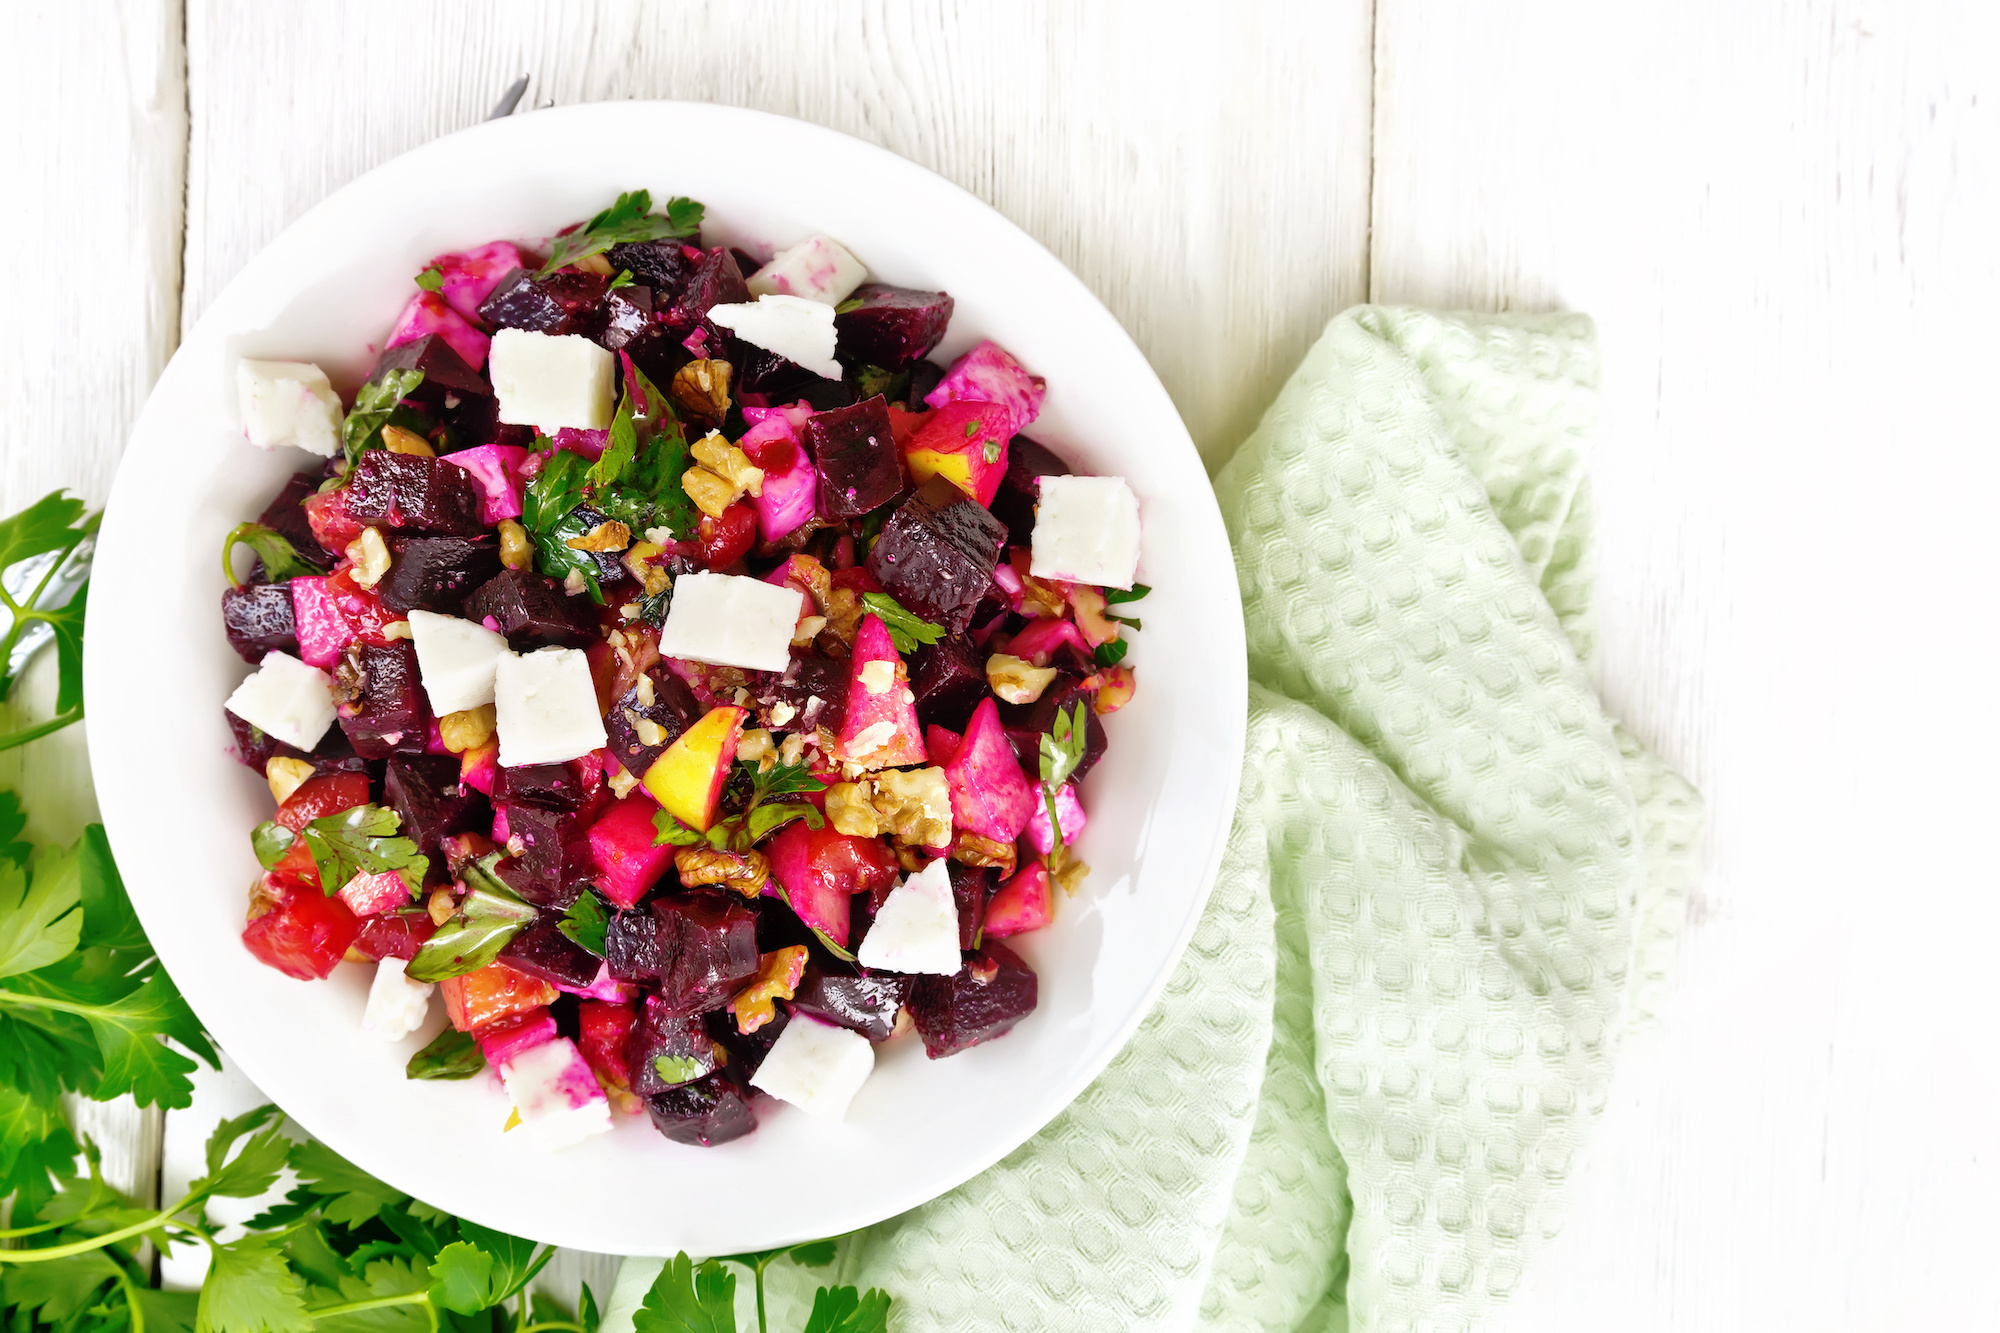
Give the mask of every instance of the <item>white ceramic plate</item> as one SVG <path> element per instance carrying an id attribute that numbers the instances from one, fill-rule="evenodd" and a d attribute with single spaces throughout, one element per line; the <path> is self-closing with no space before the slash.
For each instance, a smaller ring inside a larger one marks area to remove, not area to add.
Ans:
<path id="1" fill-rule="evenodd" d="M 1161 991 L 1203 909 L 1231 819 L 1243 742 L 1247 680 L 1239 598 L 1225 532 L 1201 463 L 1166 393 L 1130 339 L 1092 294 L 1039 245 L 974 197 L 891 153 L 807 123 L 704 104 L 614 103 L 541 111 L 479 126 L 414 150 L 331 195 L 259 254 L 216 301 L 170 363 L 142 414 L 112 491 L 95 562 L 86 679 L 91 754 L 104 820 L 133 900 L 161 955 L 201 1019 L 252 1079 L 305 1129 L 366 1170 L 425 1201 L 499 1230 L 583 1249 L 621 1254 L 728 1253 L 843 1233 L 921 1204 L 986 1169 L 1061 1112 L 1121 1049 Z M 641 1117 L 563 1154 L 539 1155 L 502 1130 L 510 1107 L 490 1074 L 462 1083 L 406 1081 L 403 1063 L 443 1025 L 440 1005 L 419 1035 L 388 1046 L 358 1032 L 371 967 L 343 964 L 327 982 L 301 984 L 257 963 L 238 941 L 255 864 L 247 835 L 272 809 L 264 781 L 229 756 L 221 702 L 248 670 L 223 640 L 218 610 L 220 541 L 314 458 L 248 446 L 234 421 L 232 368 L 243 355 L 317 361 L 350 393 L 430 257 L 493 239 L 538 240 L 639 186 L 707 204 L 707 235 L 763 254 L 817 230 L 841 239 L 883 282 L 950 291 L 958 304 L 941 360 L 990 335 L 1049 383 L 1046 409 L 1031 431 L 1083 471 L 1126 476 L 1144 505 L 1144 626 L 1130 654 L 1140 684 L 1135 702 L 1108 720 L 1111 750 L 1084 785 L 1090 823 L 1079 851 L 1094 873 L 1051 928 L 1017 942 L 1040 977 L 1040 1008 L 1003 1039 L 933 1063 L 912 1037 L 887 1046 L 844 1122 L 829 1123 L 763 1098 L 754 1135 L 712 1150 L 667 1142 Z"/>

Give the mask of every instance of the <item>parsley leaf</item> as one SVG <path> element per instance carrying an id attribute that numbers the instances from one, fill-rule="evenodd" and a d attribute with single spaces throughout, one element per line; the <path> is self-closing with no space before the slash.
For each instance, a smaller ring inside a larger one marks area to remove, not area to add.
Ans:
<path id="1" fill-rule="evenodd" d="M 539 555 L 540 573 L 562 581 L 573 571 L 580 574 L 593 600 L 601 603 L 602 595 L 598 580 L 599 566 L 592 554 L 566 546 L 566 541 L 587 534 L 596 524 L 575 513 L 583 500 L 586 476 L 591 466 L 587 460 L 565 449 L 551 453 L 526 490 L 522 523 L 533 539 Z"/>
<path id="2" fill-rule="evenodd" d="M 441 289 L 443 282 L 443 274 L 439 265 L 433 264 L 418 274 L 414 280 L 417 287 L 424 291 L 431 292 L 436 292 Z"/>
<path id="3" fill-rule="evenodd" d="M 312 821 L 300 832 L 315 864 L 323 891 L 331 897 L 358 874 L 398 873 L 413 896 L 420 893 L 429 860 L 414 841 L 394 835 L 401 826 L 401 817 L 389 808 L 366 804 Z"/>
<path id="4" fill-rule="evenodd" d="M 420 948 L 405 970 L 410 980 L 434 982 L 474 971 L 491 963 L 506 944 L 538 915 L 535 909 L 492 878 L 489 865 L 486 886 L 472 888 L 462 901 L 458 913 L 444 923 Z M 498 860 L 498 853 L 491 853 L 481 861 Z"/>
<path id="5" fill-rule="evenodd" d="M 222 1120 L 211 1134 L 204 1147 L 205 1174 L 189 1185 L 189 1196 L 202 1198 L 219 1197 L 250 1198 L 268 1191 L 289 1159 L 292 1144 L 283 1132 L 283 1117 L 275 1106 L 267 1103 L 239 1116 Z M 231 1148 L 239 1148 L 232 1157 Z"/>
<path id="6" fill-rule="evenodd" d="M 550 259 L 535 276 L 545 277 L 566 266 L 609 249 L 612 245 L 691 236 L 697 232 L 705 210 L 702 204 L 684 197 L 670 198 L 662 214 L 653 214 L 650 192 L 643 190 L 621 193 L 615 202 L 579 229 L 553 239 Z"/>
<path id="7" fill-rule="evenodd" d="M 448 1027 L 412 1057 L 406 1066 L 406 1077 L 412 1079 L 457 1080 L 469 1078 L 483 1070 L 486 1065 L 484 1055 L 474 1038 L 469 1034 Z"/>
<path id="8" fill-rule="evenodd" d="M 82 537 L 96 530 L 94 516 L 80 528 L 76 526 L 86 511 L 82 501 L 58 489 L 21 512 L 0 520 L 0 567 L 11 566 L 37 555 L 72 549 Z"/>
<path id="9" fill-rule="evenodd" d="M 707 845 L 708 839 L 703 833 L 683 823 L 670 812 L 663 808 L 654 814 L 656 834 L 654 845 L 695 846 Z"/>
<path id="10" fill-rule="evenodd" d="M 389 422 L 400 401 L 415 391 L 425 379 L 424 373 L 413 369 L 400 369 L 389 371 L 363 385 L 356 395 L 354 407 L 347 415 L 342 428 L 345 460 L 350 470 L 358 463 L 361 454 L 373 444 L 378 444 L 382 427 Z"/>
<path id="11" fill-rule="evenodd" d="M 1087 743 L 1087 721 L 1084 702 L 1078 700 L 1068 712 L 1058 708 L 1049 731 L 1040 738 L 1039 747 L 1040 778 L 1044 786 L 1053 790 L 1066 781 L 1082 761 Z"/>
<path id="12" fill-rule="evenodd" d="M 293 830 L 274 821 L 266 821 L 253 829 L 251 837 L 253 853 L 266 871 L 272 870 L 296 841 L 297 835 Z"/>
<path id="13" fill-rule="evenodd" d="M 292 1146 L 288 1163 L 300 1179 L 303 1188 L 321 1199 L 321 1211 L 328 1220 L 345 1226 L 358 1226 L 371 1220 L 386 1206 L 399 1203 L 407 1197 L 348 1162 L 318 1141 L 307 1141 Z"/>
<path id="14" fill-rule="evenodd" d="M 819 810 L 806 803 L 785 801 L 758 805 L 748 810 L 744 818 L 744 841 L 746 849 L 793 820 L 803 818 L 809 827 L 816 830 L 824 827 L 825 819 Z"/>
<path id="15" fill-rule="evenodd" d="M 96 532 L 100 515 L 84 513 L 82 502 L 58 490 L 0 524 L 0 566 L 6 567 L 7 578 L 0 582 L 0 606 L 6 607 L 6 629 L 0 640 L 0 702 L 9 698 L 15 681 L 13 667 L 40 646 L 38 625 L 45 627 L 58 648 L 58 691 L 56 716 L 0 737 L 0 751 L 57 731 L 82 717 L 82 670 L 81 638 L 86 597 L 89 542 Z"/>
<path id="16" fill-rule="evenodd" d="M 851 1286 L 822 1288 L 815 1293 L 814 1304 L 803 1333 L 887 1333 L 891 1299 L 886 1293 L 873 1288 L 864 1295 Z"/>
<path id="17" fill-rule="evenodd" d="M 697 1269 L 684 1251 L 665 1264 L 633 1317 L 634 1333 L 736 1333 L 737 1325 L 734 1310 L 735 1276 L 718 1260 L 707 1260 Z"/>
<path id="18" fill-rule="evenodd" d="M 863 595 L 863 601 L 868 610 L 878 616 L 888 630 L 898 653 L 907 655 L 914 652 L 918 647 L 935 643 L 945 634 L 944 627 L 923 620 L 906 610 L 891 596 L 881 593 L 868 593 Z"/>
<path id="19" fill-rule="evenodd" d="M 656 628 L 663 628 L 671 599 L 671 586 L 656 594 L 642 598 L 639 604 L 640 609 L 639 620 Z"/>
<path id="20" fill-rule="evenodd" d="M 605 956 L 606 948 L 605 940 L 610 916 L 603 899 L 594 891 L 584 890 L 558 923 L 558 931 L 600 959 Z"/>
<path id="21" fill-rule="evenodd" d="M 269 582 L 284 582 L 297 575 L 320 575 L 326 571 L 301 557 L 288 539 L 276 531 L 255 522 L 247 522 L 239 525 L 226 536 L 222 556 L 225 577 L 238 589 L 247 586 L 235 576 L 232 557 L 236 545 L 249 545 L 262 565 Z"/>
<path id="22" fill-rule="evenodd" d="M 803 759 L 793 764 L 776 763 L 768 770 L 758 771 L 754 765 L 742 765 L 748 770 L 752 784 L 752 802 L 758 802 L 785 795 L 818 793 L 827 789 L 824 782 L 812 775 L 809 765 Z"/>
<path id="23" fill-rule="evenodd" d="M 1149 585 L 1135 584 L 1130 590 L 1110 588 L 1102 590 L 1106 605 L 1116 605 L 1140 600 L 1151 592 Z"/>
<path id="24" fill-rule="evenodd" d="M 631 269 L 622 269 L 617 275 L 613 277 L 607 287 L 607 291 L 619 289 L 623 287 L 634 285 L 635 279 Z"/>
<path id="25" fill-rule="evenodd" d="M 910 381 L 909 370 L 893 371 L 879 366 L 863 365 L 854 370 L 852 378 L 858 396 L 862 399 L 882 395 L 892 402 L 900 401 L 907 392 Z M 841 313 L 848 302 L 836 307 L 836 314 Z M 859 302 L 854 300 L 853 305 L 858 306 Z"/>
<path id="26" fill-rule="evenodd" d="M 1120 638 L 1098 645 L 1093 652 L 1093 659 L 1098 666 L 1107 667 L 1117 666 L 1127 654 L 1130 644 L 1125 640 Z"/>
<path id="27" fill-rule="evenodd" d="M 195 1323 L 200 1333 L 310 1333 L 314 1325 L 303 1301 L 304 1286 L 272 1239 L 254 1233 L 228 1246 L 209 1241 L 212 1256 L 209 1272 L 201 1288 Z"/>
<path id="28" fill-rule="evenodd" d="M 0 859 L 10 860 L 19 865 L 27 865 L 32 850 L 31 845 L 20 837 L 26 827 L 26 815 L 18 796 L 10 790 L 0 790 Z"/>
<path id="29" fill-rule="evenodd" d="M 606 450 L 589 474 L 596 492 L 593 503 L 609 517 L 625 523 L 635 535 L 660 526 L 677 533 L 692 533 L 698 521 L 697 511 L 680 482 L 692 461 L 682 425 L 669 400 L 628 357 L 624 359 L 624 390 L 620 408 L 612 423 Z"/>
<path id="30" fill-rule="evenodd" d="M 510 1299 L 523 1288 L 555 1254 L 552 1246 L 535 1255 L 535 1243 L 462 1220 L 458 1225 L 462 1239 L 443 1247 L 430 1267 L 430 1296 L 434 1303 L 457 1314 L 472 1315 Z"/>
<path id="31" fill-rule="evenodd" d="M 37 970 L 72 954 L 80 943 L 83 921 L 80 905 L 80 882 L 74 853 L 42 860 L 32 880 L 14 862 L 0 862 L 0 977 Z"/>

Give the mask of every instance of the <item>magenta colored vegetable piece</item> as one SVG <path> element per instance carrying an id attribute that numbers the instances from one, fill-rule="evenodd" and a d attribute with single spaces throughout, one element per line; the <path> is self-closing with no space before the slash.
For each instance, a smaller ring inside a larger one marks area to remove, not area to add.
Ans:
<path id="1" fill-rule="evenodd" d="M 1033 970 L 1010 949 L 997 941 L 990 941 L 952 977 L 922 976 L 913 985 L 908 1006 L 929 1058 L 942 1058 L 1003 1035 L 1034 1010 L 1038 1001 L 1038 980 Z"/>
<path id="2" fill-rule="evenodd" d="M 671 863 L 676 849 L 672 844 L 654 846 L 656 831 L 653 820 L 660 808 L 648 797 L 636 793 L 617 802 L 587 832 L 598 887 L 616 905 L 625 909 L 634 906 Z"/>
<path id="3" fill-rule="evenodd" d="M 639 988 L 612 976 L 606 963 L 600 960 L 595 974 L 587 986 L 579 987 L 556 982 L 557 989 L 584 999 L 628 1003 L 640 994 Z"/>
<path id="4" fill-rule="evenodd" d="M 523 253 L 511 242 L 498 241 L 466 251 L 438 256 L 430 264 L 441 272 L 438 293 L 454 310 L 468 320 L 478 319 L 478 307 L 507 275 L 516 269 L 529 267 Z"/>
<path id="5" fill-rule="evenodd" d="M 482 491 L 481 521 L 490 526 L 506 519 L 518 518 L 523 512 L 524 481 L 520 469 L 529 452 L 522 447 L 496 444 L 487 444 L 445 455 L 443 460 L 467 471 Z"/>
<path id="6" fill-rule="evenodd" d="M 851 886 L 838 885 L 816 871 L 812 862 L 813 841 L 806 823 L 794 820 L 764 846 L 774 877 L 800 920 L 844 948 L 849 934 L 851 906 Z"/>
<path id="7" fill-rule="evenodd" d="M 256 663 L 271 651 L 296 653 L 298 649 L 295 633 L 295 612 L 291 595 L 285 584 L 260 584 L 243 588 L 224 587 L 221 604 L 225 636 L 244 661 Z"/>
<path id="8" fill-rule="evenodd" d="M 327 576 L 295 576 L 289 583 L 293 604 L 293 615 L 301 660 L 315 667 L 332 669 L 344 649 L 356 636 L 339 607 L 336 596 L 327 589 Z"/>
<path id="9" fill-rule="evenodd" d="M 1057 814 L 1065 845 L 1073 845 L 1087 823 L 1087 816 L 1078 798 L 1074 785 L 1066 782 L 1058 791 L 1056 802 Z M 1026 830 L 1028 838 L 1039 854 L 1047 855 L 1053 850 L 1054 842 L 1046 800 L 1037 800 Z"/>
<path id="10" fill-rule="evenodd" d="M 1016 434 L 1037 419 L 1046 391 L 1046 380 L 1028 374 L 1013 357 L 990 340 L 983 341 L 953 363 L 938 386 L 925 396 L 924 401 L 934 408 L 955 401 L 999 403 L 1009 409 L 1013 418 L 1005 434 Z"/>
<path id="11" fill-rule="evenodd" d="M 792 427 L 795 433 L 813 413 L 811 406 L 804 399 L 793 404 L 774 406 L 761 406 L 746 404 L 742 407 L 742 414 L 747 424 L 755 426 L 774 416 L 782 416 Z"/>
<path id="12" fill-rule="evenodd" d="M 987 907 L 983 927 L 986 938 L 995 939 L 1029 932 L 1047 926 L 1053 920 L 1053 902 L 1050 880 L 1045 865 L 1032 861 L 996 892 Z"/>
<path id="13" fill-rule="evenodd" d="M 572 452 L 594 462 L 600 457 L 608 443 L 609 430 L 591 430 L 566 427 L 558 430 L 553 440 L 557 449 Z"/>
<path id="14" fill-rule="evenodd" d="M 418 291 L 399 316 L 388 337 L 386 346 L 393 347 L 414 341 L 430 334 L 437 334 L 471 367 L 476 369 L 485 363 L 490 346 L 490 338 L 471 325 L 437 293 Z"/>
<path id="15" fill-rule="evenodd" d="M 793 464 L 783 472 L 765 471 L 760 495 L 751 498 L 763 540 L 774 542 L 790 534 L 816 513 L 819 473 L 783 411 L 768 415 L 745 434 L 738 444 L 754 454 L 754 445 L 783 438 L 792 444 Z"/>
<path id="16" fill-rule="evenodd" d="M 1037 793 L 1022 772 L 999 719 L 994 701 L 989 698 L 978 705 L 956 754 L 944 767 L 956 827 L 1002 842 L 1013 842 L 1019 837 L 1033 814 Z"/>
<path id="17" fill-rule="evenodd" d="M 462 781 L 468 786 L 489 796 L 498 773 L 497 746 L 489 745 L 477 752 L 478 757 L 468 766 L 461 758 Z"/>
<path id="18" fill-rule="evenodd" d="M 410 900 L 411 895 L 400 875 L 394 872 L 375 874 L 358 873 L 335 895 L 358 917 L 375 915 L 401 906 Z"/>
<path id="19" fill-rule="evenodd" d="M 926 727 L 925 734 L 926 747 L 929 763 L 934 766 L 943 767 L 949 764 L 962 744 L 962 734 L 934 724 Z"/>
<path id="20" fill-rule="evenodd" d="M 558 1029 L 547 1008 L 537 1008 L 515 1021 L 491 1024 L 475 1037 L 489 1064 L 497 1065 L 516 1058 L 527 1051 L 558 1039 Z"/>
<path id="21" fill-rule="evenodd" d="M 923 762 L 924 750 L 912 694 L 900 673 L 890 675 L 888 688 L 878 694 L 868 688 L 870 665 L 886 661 L 893 670 L 902 664 L 888 630 L 879 617 L 869 613 L 860 624 L 851 658 L 846 714 L 839 731 L 838 755 L 869 770 Z"/>
<path id="22" fill-rule="evenodd" d="M 1030 661 L 1038 666 L 1046 666 L 1055 652 L 1065 644 L 1073 646 L 1086 662 L 1091 659 L 1092 649 L 1071 621 L 1038 616 L 1011 639 L 1005 651 L 1009 654 Z"/>
<path id="23" fill-rule="evenodd" d="M 561 932 L 557 917 L 551 913 L 542 916 L 512 938 L 500 952 L 499 960 L 511 968 L 558 986 L 580 987 L 590 984 L 597 975 L 601 961 Z"/>
<path id="24" fill-rule="evenodd" d="M 392 753 L 423 753 L 428 740 L 430 713 L 421 685 L 414 645 L 405 639 L 380 647 L 363 643 L 359 650 L 359 699 L 353 704 L 342 704 L 339 722 L 357 753 L 368 759 L 385 759 Z"/>

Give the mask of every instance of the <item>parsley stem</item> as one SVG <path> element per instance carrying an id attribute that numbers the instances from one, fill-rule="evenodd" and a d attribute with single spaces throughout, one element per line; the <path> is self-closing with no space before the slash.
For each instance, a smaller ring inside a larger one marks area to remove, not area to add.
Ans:
<path id="1" fill-rule="evenodd" d="M 0 1250 L 0 1264 L 38 1262 L 69 1257 L 105 1247 L 134 1236 L 157 1229 L 197 1201 L 199 1196 L 191 1193 L 172 1208 L 107 1233 L 58 1246 L 26 1250 Z M 88 1012 L 84 1007 L 61 1005 L 69 1012 Z M 0 999 L 10 998 L 5 994 L 0 994 Z"/>
<path id="2" fill-rule="evenodd" d="M 517 1333 L 547 1333 L 551 1330 L 562 1330 L 566 1333 L 586 1333 L 579 1323 L 564 1321 L 547 1321 L 528 1325 Z"/>
<path id="3" fill-rule="evenodd" d="M 111 1012 L 110 1006 L 81 1004 L 45 996 L 31 995 L 0 989 L 0 1005 L 13 1005 L 18 1007 L 41 1008 L 68 1013 L 87 1018 L 104 1015 Z M 172 1217 L 173 1213 L 162 1213 L 162 1219 Z"/>
<path id="4" fill-rule="evenodd" d="M 126 1295 L 130 1328 L 130 1333 L 145 1333 L 145 1321 L 137 1290 L 130 1276 L 121 1269 L 118 1280 Z"/>
<path id="5" fill-rule="evenodd" d="M 306 1314 L 314 1320 L 395 1306 L 422 1303 L 429 1304 L 430 1298 L 427 1290 L 373 1298 L 308 1309 Z"/>
<path id="6" fill-rule="evenodd" d="M 754 1267 L 755 1288 L 759 1333 L 768 1333 L 766 1318 L 764 1274 L 766 1265 L 764 1262 L 759 1262 Z"/>
<path id="7" fill-rule="evenodd" d="M 0 735 L 0 752 L 20 746 L 60 730 L 82 719 L 84 710 L 80 704 L 74 708 L 34 726 Z M 0 662 L 11 651 L 12 641 L 11 635 L 8 640 L 0 644 Z"/>

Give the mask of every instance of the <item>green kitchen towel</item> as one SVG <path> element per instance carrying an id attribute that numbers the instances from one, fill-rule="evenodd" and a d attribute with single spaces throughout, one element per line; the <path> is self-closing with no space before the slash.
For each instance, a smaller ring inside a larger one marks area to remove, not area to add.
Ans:
<path id="1" fill-rule="evenodd" d="M 1702 813 L 1695 792 L 1607 717 L 1591 683 L 1591 521 L 1585 461 L 1596 423 L 1597 356 L 1591 324 L 1579 316 L 1455 316 L 1364 306 L 1336 318 L 1216 484 L 1244 594 L 1251 676 L 1249 742 L 1235 827 L 1211 903 L 1160 1005 L 1103 1077 L 1041 1134 L 977 1180 L 844 1244 L 832 1278 L 893 1293 L 896 1330 L 1460 1329 L 1476 1327 L 1503 1304 L 1559 1221 L 1580 1149 L 1604 1104 L 1622 1037 L 1659 1004 L 1693 873 Z M 809 1291 L 828 1271 L 780 1270 L 779 1329 L 801 1327 Z"/>

